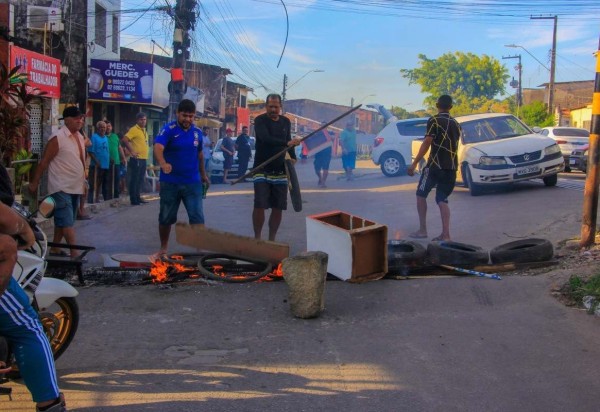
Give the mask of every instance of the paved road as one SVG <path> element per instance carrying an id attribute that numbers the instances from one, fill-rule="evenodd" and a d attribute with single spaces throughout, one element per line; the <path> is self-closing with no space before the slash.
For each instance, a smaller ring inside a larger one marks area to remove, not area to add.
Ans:
<path id="1" fill-rule="evenodd" d="M 59 376 L 73 411 L 319 411 L 323 410 L 366 411 L 598 411 L 600 388 L 596 365 L 600 364 L 600 320 L 561 305 L 547 292 L 553 279 L 547 276 L 509 276 L 500 281 L 476 278 L 434 278 L 405 281 L 385 280 L 359 285 L 333 281 L 326 283 L 326 310 L 318 320 L 297 320 L 289 314 L 286 285 L 282 282 L 239 285 L 114 286 L 80 288 L 81 323 L 75 341 L 58 363 Z M 451 198 L 455 239 L 488 247 L 520 237 L 541 236 L 556 241 L 578 234 L 581 199 L 571 189 L 547 188 L 534 182 L 485 196 L 472 197 L 461 187 Z M 328 190 L 318 189 L 309 163 L 298 166 L 304 189 L 305 209 L 303 213 L 286 212 L 279 239 L 291 243 L 293 254 L 305 249 L 305 216 L 337 208 L 389 225 L 391 233 L 404 233 L 416 227 L 414 200 L 415 178 L 385 179 L 377 169 L 361 169 L 359 178 L 351 183 L 331 175 Z M 156 228 L 157 201 L 145 206 L 106 209 L 89 221 L 78 224 L 80 242 L 96 245 L 101 253 L 150 253 L 158 247 Z M 208 225 L 250 235 L 251 184 L 212 187 L 205 205 Z M 12 404 L 0 399 L 1 410 L 31 411 L 22 386 L 13 385 L 17 393 Z M 430 233 L 433 237 L 439 229 L 439 213 L 431 206 Z M 173 242 L 172 251 L 188 251 Z M 101 261 L 99 255 L 93 255 L 90 263 Z"/>

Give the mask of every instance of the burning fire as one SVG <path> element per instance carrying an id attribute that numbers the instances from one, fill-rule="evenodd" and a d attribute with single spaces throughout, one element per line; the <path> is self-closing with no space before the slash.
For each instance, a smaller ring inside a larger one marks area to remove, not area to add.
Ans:
<path id="1" fill-rule="evenodd" d="M 152 262 L 152 266 L 150 270 L 150 274 L 153 283 L 164 283 L 175 279 L 196 278 L 201 277 L 196 267 L 188 266 L 177 263 L 164 261 L 158 258 Z M 236 281 L 241 281 L 257 274 L 257 272 L 246 272 L 239 274 L 229 274 L 222 265 L 215 264 L 211 266 L 214 275 L 226 279 Z M 259 282 L 268 282 L 283 279 L 282 263 L 279 263 L 277 267 L 270 273 L 257 280 Z M 183 260 L 183 256 L 170 256 L 170 260 Z"/>
<path id="2" fill-rule="evenodd" d="M 194 272 L 195 268 L 188 267 L 178 263 L 172 263 L 160 260 L 161 259 L 155 259 L 150 270 L 150 274 L 153 283 L 163 283 L 169 280 L 170 277 L 175 273 L 179 273 Z M 181 256 L 171 256 L 171 259 L 176 260 L 181 260 L 184 258 Z M 196 278 L 200 276 L 196 273 L 190 273 L 189 278 Z"/>

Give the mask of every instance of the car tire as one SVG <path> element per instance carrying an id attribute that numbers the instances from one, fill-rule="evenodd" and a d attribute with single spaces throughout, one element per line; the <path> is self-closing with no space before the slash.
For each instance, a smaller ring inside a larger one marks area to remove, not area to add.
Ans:
<path id="1" fill-rule="evenodd" d="M 293 163 L 290 159 L 286 159 L 286 170 L 288 177 L 288 181 L 289 187 L 290 197 L 292 201 L 293 208 L 295 212 L 302 212 L 302 202 L 301 191 L 296 171 Z"/>
<path id="2" fill-rule="evenodd" d="M 426 254 L 426 248 L 417 242 L 406 240 L 390 240 L 388 243 L 388 273 L 402 273 L 406 268 L 423 266 Z"/>
<path id="3" fill-rule="evenodd" d="M 463 176 L 464 176 L 463 180 L 465 185 L 469 190 L 471 196 L 478 196 L 482 194 L 483 193 L 483 189 L 480 185 L 473 183 L 473 181 L 471 173 L 468 165 L 464 165 L 463 168 L 464 173 Z"/>
<path id="4" fill-rule="evenodd" d="M 551 260 L 554 254 L 553 246 L 551 242 L 545 239 L 540 239 L 532 238 L 530 239 L 524 239 L 511 242 L 500 245 L 490 250 L 490 257 L 493 264 L 513 262 L 517 263 L 532 262 L 541 262 Z"/>
<path id="5" fill-rule="evenodd" d="M 381 170 L 384 175 L 388 177 L 394 177 L 406 174 L 407 167 L 404 158 L 399 154 L 395 152 L 387 152 L 382 155 L 381 160 Z"/>
<path id="6" fill-rule="evenodd" d="M 552 174 L 554 175 L 547 176 L 543 178 L 544 185 L 548 187 L 556 186 L 558 179 L 558 174 Z"/>
<path id="7" fill-rule="evenodd" d="M 477 246 L 451 241 L 435 241 L 428 244 L 427 251 L 427 261 L 434 265 L 450 265 L 455 266 L 468 265 L 487 264 L 489 260 L 489 253 L 482 248 Z"/>

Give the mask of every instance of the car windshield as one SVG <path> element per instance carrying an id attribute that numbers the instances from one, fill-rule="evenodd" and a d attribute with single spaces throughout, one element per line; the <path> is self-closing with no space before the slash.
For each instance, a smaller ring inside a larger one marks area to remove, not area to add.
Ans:
<path id="1" fill-rule="evenodd" d="M 584 129 L 570 128 L 555 128 L 554 130 L 554 134 L 555 136 L 576 137 L 589 137 L 590 132 Z"/>
<path id="2" fill-rule="evenodd" d="M 532 133 L 526 126 L 513 116 L 509 116 L 484 118 L 461 123 L 463 144 L 467 144 L 491 141 L 514 137 Z"/>

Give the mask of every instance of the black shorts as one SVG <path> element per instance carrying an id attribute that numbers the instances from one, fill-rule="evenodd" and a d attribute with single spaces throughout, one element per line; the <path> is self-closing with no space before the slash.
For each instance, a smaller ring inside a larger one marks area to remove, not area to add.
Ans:
<path id="1" fill-rule="evenodd" d="M 276 209 L 287 210 L 288 184 L 274 184 L 263 181 L 254 183 L 254 208 L 263 209 Z"/>
<path id="2" fill-rule="evenodd" d="M 456 181 L 456 177 L 457 173 L 456 170 L 452 170 L 432 168 L 428 166 L 422 169 L 421 175 L 417 189 L 416 195 L 420 197 L 426 198 L 431 190 L 435 187 L 436 189 L 436 203 L 444 202 L 447 203 L 448 199 L 454 188 Z"/>
<path id="3" fill-rule="evenodd" d="M 324 149 L 323 151 L 316 154 L 314 158 L 314 168 L 317 174 L 322 170 L 329 170 L 331 157 L 331 153 L 323 153 L 328 149 Z"/>

